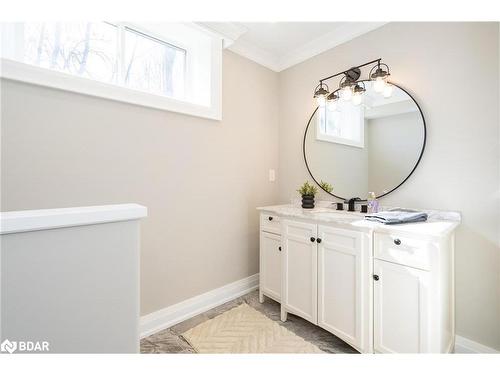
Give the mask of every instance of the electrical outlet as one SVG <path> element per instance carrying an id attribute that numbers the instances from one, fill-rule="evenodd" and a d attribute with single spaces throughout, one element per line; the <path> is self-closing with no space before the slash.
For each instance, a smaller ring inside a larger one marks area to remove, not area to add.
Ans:
<path id="1" fill-rule="evenodd" d="M 276 178 L 275 171 L 274 169 L 269 169 L 269 181 L 271 182 L 275 182 Z"/>

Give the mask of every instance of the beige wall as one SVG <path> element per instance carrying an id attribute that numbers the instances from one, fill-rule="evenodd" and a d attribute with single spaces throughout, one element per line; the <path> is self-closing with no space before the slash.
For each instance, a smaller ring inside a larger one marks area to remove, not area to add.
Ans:
<path id="1" fill-rule="evenodd" d="M 133 202 L 149 207 L 149 217 L 142 222 L 141 265 L 141 313 L 146 314 L 258 272 L 258 216 L 255 207 L 277 201 L 276 184 L 268 182 L 268 168 L 277 168 L 278 116 L 276 105 L 278 74 L 230 52 L 223 54 L 223 120 L 219 122 L 208 120 L 8 81 L 2 81 L 2 211 Z"/>
<path id="2" fill-rule="evenodd" d="M 427 146 L 421 163 L 412 177 L 399 189 L 381 201 L 387 205 L 457 210 L 463 213 L 463 222 L 456 235 L 456 286 L 457 328 L 458 334 L 500 350 L 500 265 L 499 232 L 500 219 L 499 162 L 499 63 L 498 58 L 499 32 L 497 23 L 391 23 L 286 70 L 280 74 L 280 115 L 279 194 L 281 202 L 287 202 L 296 187 L 309 177 L 302 159 L 301 146 L 303 132 L 314 105 L 311 95 L 318 79 L 359 63 L 381 57 L 390 65 L 393 80 L 410 91 L 421 106 L 427 122 L 428 132 Z"/>

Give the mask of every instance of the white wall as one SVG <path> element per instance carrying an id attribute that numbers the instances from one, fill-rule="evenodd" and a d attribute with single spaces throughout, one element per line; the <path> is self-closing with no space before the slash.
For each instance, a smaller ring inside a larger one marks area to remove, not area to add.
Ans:
<path id="1" fill-rule="evenodd" d="M 391 67 L 392 79 L 410 92 L 420 104 L 427 122 L 428 138 L 426 149 L 420 165 L 410 179 L 399 189 L 381 201 L 386 205 L 456 210 L 463 213 L 463 222 L 457 233 L 456 264 L 457 329 L 458 334 L 500 350 L 500 247 L 499 130 L 499 23 L 391 23 L 290 68 L 280 73 L 280 105 L 279 194 L 281 202 L 288 202 L 297 187 L 309 177 L 302 156 L 301 146 L 303 131 L 314 108 L 312 93 L 319 79 L 354 65 L 382 57 Z"/>
<path id="2" fill-rule="evenodd" d="M 0 342 L 6 339 L 13 341 L 49 342 L 49 353 L 139 353 L 139 335 L 137 331 L 139 306 L 139 263 L 139 220 L 130 220 L 118 222 L 94 223 L 61 228 L 38 229 L 0 235 L 0 255 L 2 262 L 0 273 L 2 277 L 1 304 L 2 313 Z"/>
<path id="3" fill-rule="evenodd" d="M 141 315 L 146 314 L 251 275 L 258 272 L 258 214 L 254 207 L 275 203 L 277 187 L 268 181 L 268 168 L 277 168 L 278 149 L 277 74 L 231 52 L 224 52 L 223 57 L 223 120 L 218 122 L 9 81 L 2 81 L 2 161 L 1 170 L 2 184 L 1 211 L 135 202 L 147 206 L 149 210 L 148 218 L 141 222 Z"/>

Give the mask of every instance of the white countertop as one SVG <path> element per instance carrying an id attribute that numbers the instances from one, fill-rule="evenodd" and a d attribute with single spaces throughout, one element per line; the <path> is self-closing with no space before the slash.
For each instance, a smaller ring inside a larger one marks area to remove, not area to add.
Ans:
<path id="1" fill-rule="evenodd" d="M 0 213 L 0 234 L 4 234 L 57 228 L 95 224 L 139 219 L 147 216 L 147 208 L 137 204 L 119 204 L 115 205 L 92 206 L 35 210 L 13 211 Z"/>
<path id="2" fill-rule="evenodd" d="M 424 222 L 389 225 L 385 225 L 381 223 L 370 221 L 364 219 L 365 214 L 358 212 L 338 211 L 332 208 L 326 207 L 317 207 L 313 209 L 304 209 L 299 206 L 289 204 L 260 207 L 257 208 L 258 210 L 275 214 L 279 216 L 295 218 L 326 223 L 334 223 L 346 227 L 351 227 L 364 231 L 371 231 L 433 236 L 434 237 L 442 237 L 453 231 L 460 223 L 460 214 L 456 212 L 436 211 L 423 211 L 428 213 L 428 220 Z"/>

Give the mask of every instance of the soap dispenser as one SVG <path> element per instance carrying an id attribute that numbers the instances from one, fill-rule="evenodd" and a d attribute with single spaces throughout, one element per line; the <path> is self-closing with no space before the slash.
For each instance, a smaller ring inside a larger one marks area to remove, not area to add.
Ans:
<path id="1" fill-rule="evenodd" d="M 368 195 L 368 213 L 377 213 L 379 209 L 379 203 L 374 192 L 369 192 Z"/>

